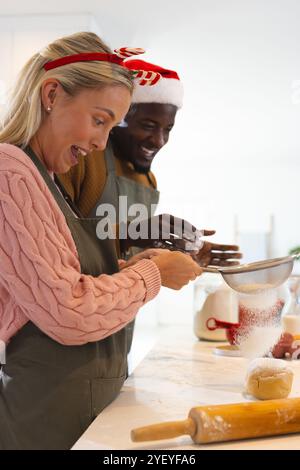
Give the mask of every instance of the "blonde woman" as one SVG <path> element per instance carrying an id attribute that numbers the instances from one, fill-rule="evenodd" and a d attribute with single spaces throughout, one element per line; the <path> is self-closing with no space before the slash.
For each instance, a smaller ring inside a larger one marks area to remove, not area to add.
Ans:
<path id="1" fill-rule="evenodd" d="M 143 258 L 118 273 L 118 263 L 113 240 L 99 240 L 96 235 L 96 219 L 82 219 L 63 197 L 54 180 L 54 173 L 64 173 L 77 163 L 78 156 L 94 149 L 103 150 L 111 128 L 121 121 L 130 106 L 132 83 L 130 72 L 122 66 L 122 58 L 115 54 L 93 33 L 79 33 L 55 41 L 44 50 L 34 55 L 24 67 L 16 85 L 0 137 L 0 338 L 2 346 L 6 344 L 6 360 L 2 367 L 0 390 L 0 449 L 69 449 L 101 410 L 117 396 L 125 378 L 126 368 L 126 325 L 133 320 L 140 307 L 157 295 L 162 284 L 177 290 L 200 274 L 201 270 L 191 257 L 177 252 L 146 251 Z"/>

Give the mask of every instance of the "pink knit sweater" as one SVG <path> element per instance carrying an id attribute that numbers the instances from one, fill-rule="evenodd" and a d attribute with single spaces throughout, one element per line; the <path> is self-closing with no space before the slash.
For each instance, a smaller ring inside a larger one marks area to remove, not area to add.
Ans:
<path id="1" fill-rule="evenodd" d="M 59 343 L 67 345 L 78 345 L 102 339 L 118 331 L 133 319 L 141 306 L 158 294 L 161 283 L 159 270 L 151 260 L 141 260 L 133 266 L 113 275 L 102 275 L 95 277 L 81 274 L 79 260 L 76 247 L 64 217 L 38 170 L 23 151 L 12 145 L 0 144 L 0 340 L 6 342 L 30 320 L 45 333 Z"/>

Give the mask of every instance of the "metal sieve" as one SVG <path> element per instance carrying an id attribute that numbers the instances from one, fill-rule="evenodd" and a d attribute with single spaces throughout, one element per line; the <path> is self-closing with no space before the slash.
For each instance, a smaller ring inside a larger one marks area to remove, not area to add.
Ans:
<path id="1" fill-rule="evenodd" d="M 245 294 L 256 294 L 281 285 L 288 279 L 292 271 L 294 262 L 300 255 L 300 253 L 290 256 L 265 260 L 231 267 L 211 267 L 203 268 L 204 272 L 220 273 L 223 277 L 226 283 L 233 289 L 238 292 Z"/>

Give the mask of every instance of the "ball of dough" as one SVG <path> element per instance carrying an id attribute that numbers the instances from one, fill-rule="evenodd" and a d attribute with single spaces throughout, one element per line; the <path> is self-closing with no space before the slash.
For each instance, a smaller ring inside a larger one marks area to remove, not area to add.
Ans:
<path id="1" fill-rule="evenodd" d="M 246 392 L 252 395 L 256 398 L 264 400 L 269 399 L 275 399 L 286 398 L 289 394 L 291 390 L 293 379 L 293 372 L 289 369 L 284 361 L 272 358 L 259 358 L 252 361 L 249 366 L 246 381 Z"/>

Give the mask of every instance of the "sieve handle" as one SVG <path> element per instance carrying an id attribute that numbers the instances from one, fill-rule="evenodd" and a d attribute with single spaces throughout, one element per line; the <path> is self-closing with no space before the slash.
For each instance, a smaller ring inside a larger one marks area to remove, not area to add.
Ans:
<path id="1" fill-rule="evenodd" d="M 221 274 L 219 270 L 219 269 L 211 267 L 202 267 L 203 272 L 215 273 L 219 273 Z"/>

